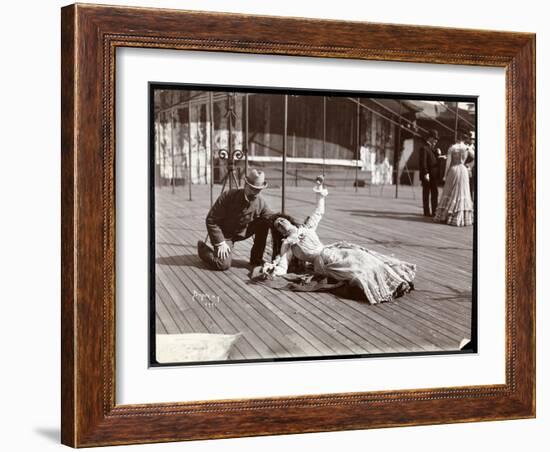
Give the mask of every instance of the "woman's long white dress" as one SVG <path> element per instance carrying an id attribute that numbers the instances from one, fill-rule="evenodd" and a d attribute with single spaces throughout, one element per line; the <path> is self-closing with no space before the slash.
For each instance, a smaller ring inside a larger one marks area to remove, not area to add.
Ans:
<path id="1" fill-rule="evenodd" d="M 307 222 L 284 240 L 281 249 L 281 253 L 273 262 L 275 275 L 281 275 L 286 274 L 290 260 L 295 257 L 301 260 L 313 263 L 315 274 L 327 276 L 339 281 L 345 281 L 354 286 L 360 287 L 369 303 L 374 304 L 390 301 L 411 290 L 416 272 L 416 265 L 346 242 L 340 242 L 326 246 L 322 244 L 316 232 L 317 227 L 324 213 L 324 197 L 318 194 L 318 204 L 313 214 L 308 217 Z"/>
<path id="2" fill-rule="evenodd" d="M 469 173 L 465 163 L 468 156 L 473 156 L 473 150 L 463 143 L 453 145 L 449 150 L 447 157 L 447 162 L 446 177 L 442 195 L 435 213 L 434 221 L 456 226 L 468 226 L 473 224 L 473 204 L 470 192 L 469 181 Z"/>

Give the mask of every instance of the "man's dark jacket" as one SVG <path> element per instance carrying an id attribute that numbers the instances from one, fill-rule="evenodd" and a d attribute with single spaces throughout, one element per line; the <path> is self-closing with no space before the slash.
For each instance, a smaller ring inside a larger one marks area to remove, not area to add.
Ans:
<path id="1" fill-rule="evenodd" d="M 421 181 L 424 181 L 424 175 L 429 174 L 431 179 L 438 179 L 440 175 L 440 166 L 439 157 L 436 150 L 428 145 L 425 145 L 421 148 L 419 158 L 420 156 L 419 168 Z"/>
<path id="2" fill-rule="evenodd" d="M 228 239 L 234 241 L 238 241 L 243 240 L 252 234 L 247 234 L 248 225 L 258 219 L 269 220 L 274 213 L 269 208 L 265 200 L 259 195 L 253 200 L 249 202 L 245 196 L 244 189 L 233 189 L 222 193 L 218 198 L 208 213 L 206 220 L 206 225 L 212 245 L 216 245 Z"/>

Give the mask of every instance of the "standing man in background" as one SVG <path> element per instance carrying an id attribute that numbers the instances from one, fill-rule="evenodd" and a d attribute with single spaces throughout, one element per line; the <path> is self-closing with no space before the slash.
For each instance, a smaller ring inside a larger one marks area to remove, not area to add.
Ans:
<path id="1" fill-rule="evenodd" d="M 420 149 L 420 174 L 423 190 L 423 206 L 424 216 L 434 216 L 438 205 L 438 183 L 440 179 L 440 159 L 445 157 L 441 155 L 441 150 L 435 147 L 439 139 L 438 130 L 430 130 L 428 137 L 426 139 L 426 144 Z"/>

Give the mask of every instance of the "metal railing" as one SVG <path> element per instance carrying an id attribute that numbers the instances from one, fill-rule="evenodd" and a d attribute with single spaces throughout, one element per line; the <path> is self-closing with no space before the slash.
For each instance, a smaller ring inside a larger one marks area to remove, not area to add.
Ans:
<path id="1" fill-rule="evenodd" d="M 230 188 L 233 182 L 238 186 L 242 185 L 243 178 L 248 169 L 250 144 L 254 141 L 249 132 L 249 94 L 244 94 L 244 118 L 242 130 L 243 137 L 242 150 L 235 149 L 232 132 L 234 125 L 235 113 L 230 104 L 233 93 L 226 93 L 228 105 L 228 113 L 226 114 L 229 150 L 214 149 L 213 137 L 215 132 L 214 115 L 214 102 L 225 100 L 219 93 L 208 92 L 195 96 L 184 102 L 177 103 L 157 112 L 157 115 L 170 113 L 171 148 L 170 153 L 171 176 L 169 184 L 174 192 L 175 185 L 187 183 L 188 187 L 188 198 L 192 201 L 193 164 L 190 151 L 193 140 L 191 133 L 191 107 L 196 104 L 208 105 L 209 140 L 208 147 L 204 152 L 209 156 L 210 175 L 205 174 L 205 182 L 210 184 L 210 204 L 213 204 L 213 187 L 217 174 L 219 178 L 224 170 L 238 173 L 229 176 Z M 304 167 L 288 169 L 289 164 L 288 153 L 288 94 L 282 96 L 283 106 L 283 124 L 282 149 L 271 148 L 272 152 L 281 156 L 281 167 L 277 169 L 269 168 L 280 173 L 281 184 L 282 209 L 284 213 L 287 181 L 297 186 L 302 181 L 313 181 L 318 174 L 344 172 L 345 178 L 327 178 L 327 185 L 343 181 L 344 187 L 349 183 L 348 170 L 336 170 L 326 163 L 327 102 L 332 99 L 323 95 L 323 120 L 321 165 L 316 165 L 311 168 Z M 420 131 L 427 132 L 424 128 L 420 127 L 402 115 L 402 102 L 398 101 L 401 109 L 397 112 L 374 99 L 368 99 L 391 115 L 391 117 L 369 106 L 360 98 L 345 98 L 356 105 L 354 146 L 351 151 L 354 155 L 354 175 L 352 185 L 357 193 L 360 184 L 370 187 L 372 183 L 367 173 L 362 171 L 360 178 L 361 122 L 361 110 L 366 110 L 395 126 L 400 143 L 402 130 L 414 137 L 421 137 Z M 188 144 L 186 152 L 175 153 L 174 127 L 177 113 L 181 108 L 188 109 L 187 122 Z M 411 172 L 406 166 L 399 172 L 396 167 L 397 158 L 394 159 L 393 180 L 396 186 L 395 197 L 397 197 L 400 183 L 399 173 L 406 173 L 412 186 L 413 180 L 410 176 Z M 166 151 L 156 157 L 162 167 L 155 183 L 162 187 L 168 179 L 162 176 L 166 173 Z M 473 125 L 458 114 L 458 105 L 454 111 L 443 103 L 442 105 L 456 114 L 455 130 L 435 119 L 429 118 L 457 135 L 459 118 L 470 125 Z M 244 169 L 236 164 L 234 157 L 238 155 L 244 159 Z M 228 165 L 215 165 L 215 155 L 227 161 Z M 161 145 L 157 135 L 156 151 L 160 153 Z M 176 162 L 177 158 L 182 163 L 178 166 Z M 393 152 L 400 152 L 396 147 Z"/>

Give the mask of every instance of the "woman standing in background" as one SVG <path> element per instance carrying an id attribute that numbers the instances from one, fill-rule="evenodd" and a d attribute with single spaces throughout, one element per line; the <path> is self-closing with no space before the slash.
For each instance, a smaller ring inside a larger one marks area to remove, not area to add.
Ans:
<path id="1" fill-rule="evenodd" d="M 468 226 L 473 224 L 473 204 L 470 190 L 469 173 L 464 161 L 469 157 L 473 159 L 474 155 L 474 151 L 463 142 L 459 142 L 450 147 L 447 156 L 446 169 L 444 178 L 445 182 L 442 195 L 435 213 L 434 221 L 455 226 Z"/>

